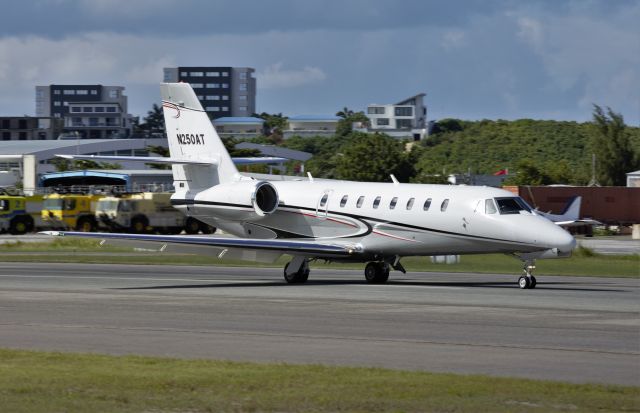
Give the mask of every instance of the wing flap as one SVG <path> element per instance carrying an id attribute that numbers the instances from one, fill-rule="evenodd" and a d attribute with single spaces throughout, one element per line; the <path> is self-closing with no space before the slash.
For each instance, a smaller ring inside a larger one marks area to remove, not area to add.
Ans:
<path id="1" fill-rule="evenodd" d="M 127 244 L 141 246 L 148 245 L 152 248 L 165 251 L 170 248 L 175 251 L 183 251 L 208 249 L 210 253 L 214 250 L 235 249 L 317 257 L 348 257 L 360 252 L 357 246 L 343 245 L 318 241 L 271 239 L 228 238 L 204 236 L 159 235 L 113 233 L 101 233 L 58 231 L 45 231 L 40 233 L 45 235 L 90 238 L 104 240 L 105 243 L 117 241 L 119 245 Z"/>

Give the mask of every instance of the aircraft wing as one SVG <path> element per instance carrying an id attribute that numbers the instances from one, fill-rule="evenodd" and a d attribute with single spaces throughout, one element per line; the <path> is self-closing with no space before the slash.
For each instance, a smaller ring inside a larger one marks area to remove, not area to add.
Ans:
<path id="1" fill-rule="evenodd" d="M 555 224 L 561 226 L 569 227 L 574 226 L 581 226 L 586 224 L 587 225 L 598 226 L 605 225 L 601 222 L 596 220 L 590 219 L 577 219 L 579 220 L 559 221 L 554 221 Z"/>
<path id="2" fill-rule="evenodd" d="M 342 245 L 329 242 L 317 241 L 275 239 L 259 239 L 201 236 L 163 235 L 77 232 L 67 231 L 44 231 L 40 234 L 55 236 L 90 238 L 102 240 L 110 244 L 132 246 L 139 246 L 154 245 L 159 248 L 152 251 L 168 251 L 173 250 L 182 252 L 201 253 L 203 249 L 211 251 L 235 249 L 248 250 L 265 253 L 286 254 L 313 257 L 332 258 L 349 257 L 361 251 L 357 245 Z M 179 246 L 177 250 L 170 248 L 172 246 Z"/>

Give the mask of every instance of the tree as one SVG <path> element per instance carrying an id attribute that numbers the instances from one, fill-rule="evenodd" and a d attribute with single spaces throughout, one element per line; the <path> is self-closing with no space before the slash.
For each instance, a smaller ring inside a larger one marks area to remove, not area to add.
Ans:
<path id="1" fill-rule="evenodd" d="M 159 155 L 163 157 L 170 157 L 169 149 L 166 147 L 158 145 L 148 145 L 146 148 L 148 152 L 154 153 Z M 147 163 L 150 167 L 152 169 L 167 170 L 171 169 L 171 165 L 160 163 Z"/>
<path id="2" fill-rule="evenodd" d="M 346 107 L 345 106 L 342 110 L 337 112 L 336 115 L 337 116 L 342 118 L 345 119 L 353 115 L 354 115 L 354 111 Z"/>
<path id="3" fill-rule="evenodd" d="M 407 182 L 414 172 L 408 155 L 404 150 L 402 142 L 382 134 L 368 134 L 355 132 L 350 135 L 346 144 L 342 147 L 337 155 L 336 170 L 336 178 L 341 179 L 376 182 L 390 182 L 390 174 L 394 174 L 399 180 Z"/>
<path id="4" fill-rule="evenodd" d="M 254 149 L 236 149 L 235 147 L 239 142 L 235 138 L 231 137 L 223 137 L 221 139 L 226 149 L 230 156 L 235 157 L 256 157 L 261 156 L 260 150 Z"/>
<path id="5" fill-rule="evenodd" d="M 449 132 L 456 132 L 461 131 L 464 129 L 461 121 L 457 119 L 448 118 L 444 119 L 435 122 L 431 131 L 433 135 Z"/>
<path id="6" fill-rule="evenodd" d="M 517 163 L 515 176 L 507 179 L 504 183 L 508 185 L 548 185 L 552 182 L 550 177 L 539 169 L 533 161 L 529 159 L 522 159 Z"/>
<path id="7" fill-rule="evenodd" d="M 369 123 L 369 118 L 362 111 L 356 112 L 351 111 L 351 113 L 342 119 L 338 121 L 336 128 L 336 135 L 342 137 L 347 135 L 352 132 L 352 127 L 353 123 L 360 122 L 366 125 Z"/>
<path id="8" fill-rule="evenodd" d="M 147 112 L 147 116 L 143 120 L 143 122 L 137 125 L 134 131 L 136 133 L 142 134 L 146 137 L 157 137 L 161 138 L 166 136 L 164 117 L 163 112 L 161 107 L 154 103 L 151 110 Z"/>
<path id="9" fill-rule="evenodd" d="M 614 112 L 608 106 L 606 112 L 599 106 L 594 104 L 593 119 L 593 127 L 594 131 L 591 142 L 592 150 L 596 157 L 596 173 L 598 182 L 602 185 L 624 186 L 626 183 L 626 173 L 636 170 L 640 164 L 638 154 L 633 150 L 622 115 Z"/>

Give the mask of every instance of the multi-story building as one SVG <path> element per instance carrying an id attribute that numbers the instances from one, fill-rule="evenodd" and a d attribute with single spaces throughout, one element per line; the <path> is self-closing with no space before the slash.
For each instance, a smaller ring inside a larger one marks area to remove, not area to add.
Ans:
<path id="1" fill-rule="evenodd" d="M 16 116 L 14 117 L 0 117 L 0 140 L 6 141 L 15 140 L 47 140 L 56 139 L 62 131 L 63 121 L 62 119 L 46 117 Z"/>
<path id="2" fill-rule="evenodd" d="M 191 84 L 199 100 L 211 119 L 216 119 L 222 117 L 247 117 L 255 113 L 256 85 L 256 79 L 251 75 L 255 72 L 253 68 L 221 67 L 186 67 L 164 68 L 164 82 L 183 82 Z"/>
<path id="3" fill-rule="evenodd" d="M 121 138 L 127 137 L 131 134 L 132 124 L 132 117 L 127 111 L 127 97 L 123 93 L 125 88 L 121 86 L 83 85 L 51 85 L 47 86 L 36 86 L 36 116 L 59 118 L 64 120 L 63 132 L 86 139 Z"/>
<path id="4" fill-rule="evenodd" d="M 383 132 L 391 136 L 398 137 L 410 137 L 416 140 L 423 139 L 427 133 L 426 123 L 427 113 L 427 109 L 424 103 L 424 98 L 427 94 L 422 93 L 403 100 L 395 104 L 372 104 L 367 107 L 367 117 L 371 120 L 368 130 Z"/>

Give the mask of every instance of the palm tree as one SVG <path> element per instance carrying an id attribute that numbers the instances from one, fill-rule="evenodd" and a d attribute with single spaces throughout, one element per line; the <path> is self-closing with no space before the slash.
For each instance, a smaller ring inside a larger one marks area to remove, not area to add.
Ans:
<path id="1" fill-rule="evenodd" d="M 346 119 L 354 114 L 354 111 L 349 109 L 346 107 L 345 106 L 342 110 L 336 113 L 336 116 Z"/>

